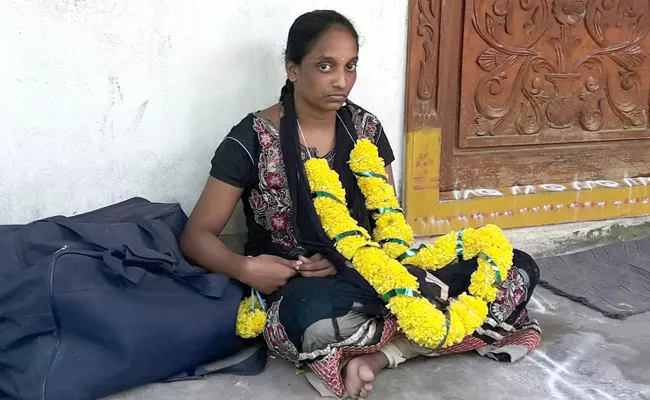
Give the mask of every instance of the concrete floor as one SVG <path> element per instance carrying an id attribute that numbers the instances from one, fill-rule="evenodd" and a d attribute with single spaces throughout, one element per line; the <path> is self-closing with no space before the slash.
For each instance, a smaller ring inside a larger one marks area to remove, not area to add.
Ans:
<path id="1" fill-rule="evenodd" d="M 538 287 L 530 307 L 530 315 L 539 321 L 543 329 L 543 339 L 541 347 L 523 360 L 511 365 L 505 365 L 471 354 L 412 360 L 396 369 L 382 372 L 378 377 L 373 394 L 374 399 L 515 399 L 585 399 L 650 400 L 650 313 L 635 316 L 623 321 L 609 319 L 586 307 Z M 113 400 L 190 399 L 195 400 L 234 399 L 316 399 L 320 398 L 302 376 L 296 374 L 292 366 L 280 360 L 272 360 L 263 374 L 253 377 L 218 375 L 198 381 L 151 385 L 109 398 Z M 632 227 L 628 229 L 618 221 L 616 225 L 599 223 L 593 226 L 571 225 L 512 231 L 508 234 L 515 245 L 535 255 L 554 254 L 592 245 L 595 237 L 608 242 L 608 232 L 646 234 L 650 232 L 645 228 L 639 233 L 638 224 L 630 223 Z"/>

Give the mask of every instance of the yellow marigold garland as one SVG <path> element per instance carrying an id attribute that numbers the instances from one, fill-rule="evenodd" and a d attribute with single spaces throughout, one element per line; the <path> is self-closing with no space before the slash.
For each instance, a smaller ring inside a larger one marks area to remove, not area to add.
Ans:
<path id="1" fill-rule="evenodd" d="M 349 166 L 358 178 L 358 183 L 366 201 L 366 208 L 371 211 L 376 211 L 376 224 L 373 234 L 374 240 L 381 244 L 383 249 L 389 257 L 395 258 L 408 251 L 414 240 L 413 230 L 407 223 L 391 185 L 387 183 L 385 172 L 384 161 L 379 157 L 377 147 L 368 140 L 358 140 L 350 156 Z"/>
<path id="2" fill-rule="evenodd" d="M 387 302 L 387 306 L 396 317 L 398 324 L 408 337 L 423 346 L 431 348 L 445 347 L 459 342 L 481 325 L 488 309 L 484 303 L 473 301 L 467 296 L 454 300 L 445 315 L 426 299 L 416 294 L 419 287 L 417 279 L 375 242 L 371 240 L 367 232 L 351 217 L 344 201 L 345 193 L 337 173 L 330 168 L 324 159 L 312 159 L 304 163 L 310 187 L 316 197 L 314 203 L 324 229 L 333 240 L 338 251 L 351 261 L 353 266 Z M 391 219 L 386 217 L 385 221 L 394 221 L 394 217 L 401 215 L 405 225 L 402 213 L 389 212 Z M 400 227 L 400 231 L 412 235 L 412 229 Z M 378 177 L 370 176 L 367 180 L 383 180 Z M 397 209 L 396 200 L 389 207 Z M 389 199 L 384 189 L 381 196 Z M 367 197 L 366 191 L 372 184 L 362 189 Z"/>
<path id="3" fill-rule="evenodd" d="M 241 337 L 248 339 L 256 337 L 263 331 L 266 321 L 266 314 L 260 298 L 259 301 L 255 301 L 255 293 L 244 299 L 240 304 L 237 317 L 236 326 L 236 334 Z"/>
<path id="4" fill-rule="evenodd" d="M 479 229 L 467 228 L 460 232 L 452 232 L 437 239 L 435 243 L 409 251 L 414 241 L 412 229 L 407 224 L 402 211 L 394 205 L 398 203 L 393 189 L 386 179 L 384 162 L 379 156 L 377 147 L 365 138 L 358 141 L 350 155 L 350 167 L 357 177 L 359 185 L 366 199 L 367 208 L 376 213 L 377 227 L 373 233 L 375 240 L 379 241 L 386 253 L 402 262 L 431 270 L 443 268 L 461 258 L 467 260 L 478 257 L 478 269 L 472 276 L 469 293 L 480 298 L 486 302 L 492 302 L 497 296 L 499 283 L 505 278 L 512 264 L 513 250 L 502 231 L 494 225 L 488 225 Z"/>
<path id="5" fill-rule="evenodd" d="M 512 248 L 499 228 L 491 224 L 479 229 L 468 228 L 458 233 L 453 232 L 441 237 L 433 244 L 410 250 L 414 240 L 412 228 L 407 224 L 392 187 L 387 181 L 383 160 L 379 157 L 377 148 L 367 139 L 358 141 L 350 156 L 350 167 L 357 176 L 360 188 L 366 199 L 366 208 L 375 213 L 376 221 L 372 242 L 369 233 L 352 218 L 344 202 L 345 194 L 337 173 L 329 168 L 325 159 L 310 159 L 305 165 L 310 187 L 315 196 L 314 204 L 326 234 L 335 241 L 337 250 L 348 259 L 359 272 L 387 302 L 387 306 L 397 318 L 398 324 L 408 337 L 423 346 L 430 348 L 447 347 L 460 342 L 482 325 L 488 311 L 486 303 L 494 301 L 500 281 L 505 279 L 512 264 Z M 418 295 L 418 282 L 399 262 L 435 271 L 461 259 L 467 260 L 478 256 L 478 268 L 471 278 L 469 292 L 452 299 L 445 315 L 427 300 Z M 237 335 L 248 338 L 258 336 L 264 328 L 265 318 L 262 304 L 254 305 L 254 295 L 242 301 L 237 320 Z"/>

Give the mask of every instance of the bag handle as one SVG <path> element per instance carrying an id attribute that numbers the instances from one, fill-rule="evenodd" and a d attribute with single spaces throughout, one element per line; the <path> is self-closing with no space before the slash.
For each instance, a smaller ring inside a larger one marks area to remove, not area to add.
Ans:
<path id="1" fill-rule="evenodd" d="M 146 275 L 146 269 L 156 269 L 169 276 L 173 276 L 176 269 L 174 266 L 177 262 L 175 258 L 163 253 L 150 249 L 136 249 L 128 245 L 124 245 L 116 249 L 108 249 L 102 253 L 102 259 L 107 266 L 132 283 L 138 285 Z M 140 268 L 129 268 L 125 267 L 125 262 L 130 262 L 140 267 Z M 161 264 L 167 265 L 170 269 L 161 268 Z M 145 264 L 150 268 L 142 268 Z"/>

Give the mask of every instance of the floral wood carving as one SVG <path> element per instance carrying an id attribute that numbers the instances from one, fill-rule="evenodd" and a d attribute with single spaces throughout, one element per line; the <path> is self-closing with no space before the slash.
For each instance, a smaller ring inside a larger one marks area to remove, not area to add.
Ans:
<path id="1" fill-rule="evenodd" d="M 418 8 L 417 33 L 422 41 L 423 55 L 420 61 L 420 66 L 417 84 L 417 95 L 419 100 L 424 101 L 432 101 L 429 107 L 433 113 L 437 113 L 438 70 L 439 34 L 440 23 L 439 18 L 439 0 L 418 0 L 417 6 Z"/>
<path id="2" fill-rule="evenodd" d="M 471 18 L 473 30 L 488 47 L 476 59 L 481 75 L 474 93 L 476 117 L 471 129 L 475 137 L 536 135 L 551 131 L 562 133 L 564 129 L 575 128 L 590 132 L 597 132 L 615 129 L 646 129 L 648 122 L 648 79 L 650 70 L 646 64 L 650 25 L 650 0 L 474 0 Z"/>

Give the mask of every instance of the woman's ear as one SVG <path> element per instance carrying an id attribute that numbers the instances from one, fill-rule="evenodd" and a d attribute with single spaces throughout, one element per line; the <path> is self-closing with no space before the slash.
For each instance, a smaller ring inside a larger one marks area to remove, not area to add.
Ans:
<path id="1" fill-rule="evenodd" d="M 287 62 L 285 65 L 286 70 L 288 79 L 290 82 L 294 83 L 297 81 L 298 77 L 298 65 L 292 62 Z"/>

